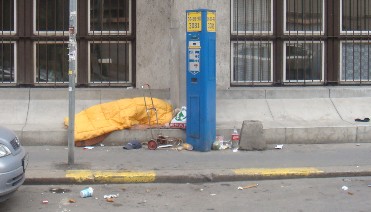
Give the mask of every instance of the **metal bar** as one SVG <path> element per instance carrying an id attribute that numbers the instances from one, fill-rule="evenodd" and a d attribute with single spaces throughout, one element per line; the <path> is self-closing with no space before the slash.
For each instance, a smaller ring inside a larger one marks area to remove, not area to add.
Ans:
<path id="1" fill-rule="evenodd" d="M 5 73 L 4 68 L 5 70 L 4 63 L 4 39 L 2 36 L 1 47 L 1 52 L 0 50 L 1 56 L 1 64 L 0 68 L 2 69 L 2 78 L 1 82 L 4 83 L 4 71 Z M 1 5 L 2 3 L 2 9 L 1 13 L 2 19 L 1 27 L 2 35 L 4 34 L 4 16 L 3 18 L 4 10 L 4 1 L 2 0 Z"/>
<path id="2" fill-rule="evenodd" d="M 4 81 L 4 40 L 2 40 L 1 45 L 1 64 L 0 68 L 1 67 L 3 71 L 2 72 L 2 84 Z"/>
<path id="3" fill-rule="evenodd" d="M 69 23 L 69 61 L 69 116 L 68 139 L 68 164 L 70 165 L 74 164 L 74 144 L 75 138 L 74 140 L 75 124 L 75 89 L 76 67 L 76 57 L 77 47 L 76 43 L 77 9 L 77 0 L 70 0 L 69 11 L 70 16 Z"/>
<path id="4" fill-rule="evenodd" d="M 365 27 L 367 31 L 368 39 L 370 35 L 369 23 L 370 25 L 369 20 L 369 18 L 370 14 L 369 15 L 370 7 L 370 2 L 369 0 L 365 0 L 365 7 L 366 9 L 367 7 L 367 11 L 365 8 L 365 14 L 367 24 L 366 26 L 368 27 Z M 371 71 L 370 62 L 370 40 L 369 38 L 367 43 L 368 55 L 368 59 L 367 64 L 368 62 L 367 68 L 368 72 L 367 73 L 367 78 L 369 82 L 370 80 L 370 69 Z"/>
<path id="5" fill-rule="evenodd" d="M 109 25 L 108 29 L 109 28 L 108 32 L 110 36 L 111 30 L 112 25 L 111 27 L 112 20 L 111 22 L 112 16 L 112 0 L 109 0 L 109 19 L 107 20 L 110 20 L 108 24 Z M 112 62 L 111 57 L 111 39 L 109 39 L 108 42 L 108 57 Z M 110 87 L 111 82 L 112 78 L 111 80 L 109 77 L 111 70 L 111 63 L 108 63 L 108 68 L 107 72 L 108 76 L 109 84 Z"/>
<path id="6" fill-rule="evenodd" d="M 117 38 L 116 43 L 117 41 L 116 52 L 117 61 L 116 66 L 117 76 L 116 76 L 119 81 L 120 78 L 119 64 L 120 58 L 120 53 L 119 48 L 120 46 L 118 45 L 119 41 L 118 35 Z M 117 22 L 116 26 L 117 34 L 120 30 L 119 29 L 119 20 L 118 22 L 120 15 L 120 1 L 117 1 L 117 4 L 116 9 L 117 7 L 116 14 L 116 22 Z M 124 74 L 126 71 L 127 70 L 124 70 Z M 125 9 L 125 5 L 124 3 L 124 7 Z"/>
<path id="7" fill-rule="evenodd" d="M 239 38 L 239 20 L 238 22 L 239 18 L 239 9 L 238 11 L 239 6 L 239 2 L 238 0 L 234 0 L 237 2 L 236 5 L 236 12 L 235 10 L 236 18 L 236 23 L 237 39 L 237 48 L 235 48 L 236 52 L 235 57 L 237 58 L 236 61 L 237 62 L 236 67 L 233 71 L 233 81 L 237 81 L 238 82 L 238 73 L 239 65 L 238 67 L 239 59 L 238 54 Z M 244 7 L 244 10 L 246 10 L 246 7 Z M 237 74 L 237 79 L 236 77 Z M 237 80 L 235 80 L 236 78 Z"/>

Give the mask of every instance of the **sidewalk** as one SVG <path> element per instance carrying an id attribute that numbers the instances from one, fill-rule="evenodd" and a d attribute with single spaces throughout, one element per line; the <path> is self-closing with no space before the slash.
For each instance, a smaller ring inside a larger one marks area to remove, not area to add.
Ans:
<path id="1" fill-rule="evenodd" d="M 282 149 L 274 149 L 275 145 L 269 145 L 267 151 L 240 151 L 235 153 L 230 150 L 213 151 L 209 152 L 181 151 L 167 149 L 149 150 L 145 148 L 134 150 L 125 150 L 120 146 L 97 146 L 90 150 L 74 147 L 74 165 L 68 167 L 68 148 L 63 146 L 24 146 L 29 155 L 29 161 L 26 171 L 26 184 L 65 184 L 132 183 L 185 183 L 208 182 L 275 179 L 310 177 L 336 177 L 371 176 L 371 143 L 348 143 L 346 144 L 316 144 L 300 145 L 294 144 L 284 145 Z"/>

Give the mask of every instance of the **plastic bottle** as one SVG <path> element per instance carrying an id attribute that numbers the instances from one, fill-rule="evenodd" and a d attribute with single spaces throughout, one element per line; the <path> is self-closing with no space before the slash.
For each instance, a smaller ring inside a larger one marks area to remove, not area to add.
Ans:
<path id="1" fill-rule="evenodd" d="M 232 145 L 232 149 L 234 152 L 238 150 L 239 146 L 239 142 L 240 138 L 239 134 L 235 126 L 233 132 L 231 136 Z"/>

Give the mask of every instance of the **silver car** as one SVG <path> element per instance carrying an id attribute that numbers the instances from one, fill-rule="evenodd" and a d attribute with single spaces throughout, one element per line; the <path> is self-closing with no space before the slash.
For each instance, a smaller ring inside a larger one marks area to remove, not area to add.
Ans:
<path id="1" fill-rule="evenodd" d="M 23 147 L 22 147 L 18 138 L 14 132 L 4 127 L 0 127 L 0 202 L 4 201 L 9 198 L 12 193 L 13 193 L 22 185 L 25 180 L 26 156 L 26 152 Z"/>

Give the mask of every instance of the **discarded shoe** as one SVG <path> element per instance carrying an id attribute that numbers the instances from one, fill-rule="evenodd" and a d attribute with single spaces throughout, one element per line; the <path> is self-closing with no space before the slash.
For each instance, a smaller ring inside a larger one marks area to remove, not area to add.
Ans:
<path id="1" fill-rule="evenodd" d="M 355 120 L 355 121 L 360 122 L 368 122 L 371 120 L 368 118 L 364 118 L 363 120 L 358 118 L 356 119 Z"/>

